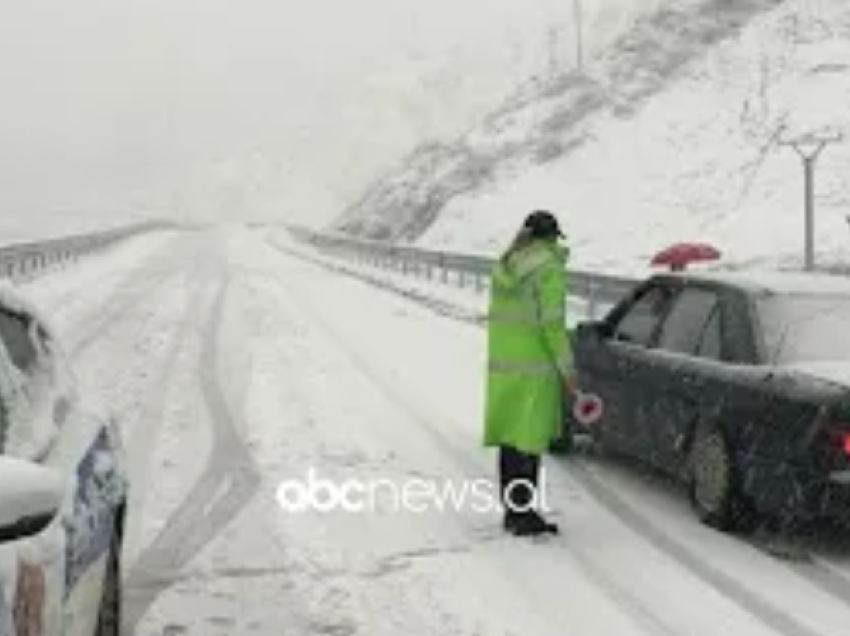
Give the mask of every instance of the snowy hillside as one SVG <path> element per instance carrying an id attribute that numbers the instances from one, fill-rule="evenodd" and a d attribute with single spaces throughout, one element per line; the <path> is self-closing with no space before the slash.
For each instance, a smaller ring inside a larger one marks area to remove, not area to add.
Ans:
<path id="1" fill-rule="evenodd" d="M 343 217 L 338 228 L 374 236 L 417 239 L 423 244 L 488 254 L 503 247 L 528 209 L 545 206 L 558 212 L 569 227 L 576 265 L 631 273 L 644 268 L 650 254 L 671 241 L 694 238 L 713 240 L 734 263 L 765 259 L 794 264 L 802 252 L 802 167 L 795 150 L 775 143 L 805 132 L 847 128 L 850 112 L 844 107 L 850 94 L 850 6 L 840 0 L 753 0 L 731 3 L 715 0 L 701 3 L 678 2 L 647 18 L 603 56 L 597 57 L 584 76 L 563 77 L 557 84 L 523 90 L 463 139 L 451 145 L 423 149 Z M 840 262 L 850 251 L 850 228 L 844 216 L 850 213 L 850 141 L 826 148 L 817 170 L 817 236 L 820 262 Z"/>

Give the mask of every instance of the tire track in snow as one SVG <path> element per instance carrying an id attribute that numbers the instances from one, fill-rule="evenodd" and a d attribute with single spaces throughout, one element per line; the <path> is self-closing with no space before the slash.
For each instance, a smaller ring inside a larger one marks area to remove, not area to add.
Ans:
<path id="1" fill-rule="evenodd" d="M 126 446 L 131 451 L 128 463 L 131 480 L 146 485 L 152 462 L 155 458 L 152 451 L 163 424 L 169 400 L 169 387 L 177 374 L 176 368 L 187 347 L 187 340 L 192 331 L 197 328 L 203 308 L 202 298 L 203 288 L 202 283 L 192 282 L 194 272 L 186 275 L 186 285 L 191 288 L 186 295 L 179 323 L 170 336 L 166 345 L 166 353 L 161 364 L 157 365 L 153 383 L 144 391 L 143 408 L 133 421 L 122 421 L 123 432 L 128 439 Z M 135 488 L 141 495 L 131 495 L 129 506 L 131 518 L 136 510 L 143 512 L 146 488 Z M 136 539 L 136 533 L 141 533 L 141 519 L 131 533 L 129 529 L 133 524 L 128 523 L 128 530 L 124 537 Z"/>
<path id="2" fill-rule="evenodd" d="M 75 321 L 70 331 L 73 335 L 82 324 L 88 326 L 70 340 L 69 353 L 71 358 L 77 358 L 98 341 L 109 327 L 131 314 L 144 299 L 153 295 L 168 283 L 180 260 L 186 257 L 174 250 L 170 243 L 166 249 L 170 251 L 169 258 L 162 261 L 146 262 L 128 274 L 124 280 L 114 289 L 107 296 L 95 309 Z M 56 305 L 50 307 L 50 311 L 58 313 L 62 310 Z"/>
<path id="3" fill-rule="evenodd" d="M 159 422 L 162 418 L 156 414 L 164 409 L 167 383 L 180 348 L 179 344 L 186 335 L 188 323 L 185 309 L 181 315 L 182 319 L 155 334 L 166 339 L 166 355 L 155 357 L 146 354 L 140 361 L 132 351 L 133 345 L 148 338 L 151 330 L 169 311 L 168 303 L 162 300 L 162 290 L 184 279 L 189 284 L 198 269 L 197 260 L 177 252 L 174 239 L 121 277 L 121 281 L 92 309 L 66 326 L 63 331 L 73 333 L 83 331 L 83 335 L 76 340 L 72 349 L 76 362 L 92 349 L 96 350 L 109 338 L 107 334 L 128 317 L 135 317 L 140 305 L 146 303 L 152 308 L 120 344 L 127 352 L 119 367 L 103 375 L 110 380 L 102 386 L 98 381 L 98 391 L 108 395 L 120 386 L 121 398 L 141 396 L 141 414 L 134 408 L 119 412 L 119 427 L 128 452 L 127 463 L 131 478 L 139 479 L 145 474 L 138 467 L 151 459 L 147 453 L 155 436 L 151 430 L 141 430 L 151 422 Z M 68 292 L 50 304 L 50 311 L 60 313 L 68 296 L 75 292 Z M 131 488 L 129 503 L 131 519 L 139 503 L 134 494 L 142 489 Z M 93 327 L 83 330 L 78 325 L 92 323 Z M 184 308 L 193 308 L 191 300 L 187 299 Z M 189 264 L 189 270 L 181 273 L 185 264 Z M 133 533 L 129 526 L 125 538 Z M 197 251 L 194 244 L 188 252 Z M 90 320 L 97 315 L 100 320 Z M 127 382 L 131 390 L 127 391 Z"/>
<path id="4" fill-rule="evenodd" d="M 484 471 L 492 469 L 478 459 L 472 459 L 458 448 L 434 423 L 431 418 L 423 415 L 423 411 L 433 412 L 433 408 L 423 409 L 421 403 L 412 401 L 407 396 L 403 395 L 365 359 L 334 329 L 330 326 L 318 312 L 310 307 L 309 301 L 287 287 L 290 294 L 298 299 L 299 309 L 309 314 L 311 319 L 335 346 L 371 384 L 393 404 L 420 426 L 419 430 L 425 432 L 463 474 L 468 473 L 471 464 L 475 464 Z M 578 551 L 568 551 L 569 555 L 580 567 L 587 581 L 626 615 L 646 634 L 656 636 L 681 636 L 677 628 L 666 621 L 663 615 L 651 608 L 632 592 L 629 586 L 618 581 L 594 563 L 588 555 Z M 524 595 L 534 603 L 539 602 L 530 591 L 522 587 Z M 481 542 L 474 538 L 472 546 Z M 439 416 L 436 420 L 446 419 Z M 282 280 L 275 281 L 282 285 Z"/>
<path id="5" fill-rule="evenodd" d="M 841 602 L 850 607 L 850 580 L 845 576 L 827 565 L 820 563 L 816 557 L 811 563 L 792 563 L 788 565 L 797 575 L 806 580 L 811 584 Z"/>
<path id="6" fill-rule="evenodd" d="M 451 552 L 471 553 L 471 545 L 454 545 L 444 549 L 403 550 L 380 556 L 364 567 L 342 567 L 337 563 L 326 563 L 324 553 L 315 554 L 313 545 L 306 546 L 287 532 L 287 523 L 280 527 L 264 514 L 256 519 L 280 557 L 286 561 L 286 572 L 291 578 L 286 593 L 288 609 L 285 620 L 292 634 L 334 633 L 343 636 L 363 632 L 365 616 L 380 616 L 384 634 L 389 625 L 412 625 L 416 634 L 439 634 L 471 636 L 469 629 L 464 629 L 456 618 L 444 612 L 429 612 L 431 606 L 409 587 L 398 591 L 395 581 L 381 582 L 385 578 L 408 572 L 412 561 Z M 278 279 L 263 271 L 253 270 L 249 275 L 257 280 L 249 286 L 255 298 L 262 299 L 250 312 L 261 315 L 258 340 L 267 344 L 269 353 L 274 352 L 275 372 L 287 371 L 282 377 L 297 379 L 293 382 L 282 381 L 275 391 L 287 408 L 285 421 L 308 427 L 299 439 L 298 450 L 294 456 L 284 455 L 289 461 L 298 466 L 305 448 L 310 448 L 311 466 L 316 459 L 336 464 L 341 456 L 324 446 L 325 433 L 315 420 L 313 402 L 305 397 L 301 381 L 309 373 L 300 362 L 303 355 L 312 356 L 313 349 L 303 338 L 315 330 L 304 327 L 304 314 L 294 310 L 287 291 Z M 374 531 L 368 524 L 349 525 L 350 519 L 339 525 L 321 526 L 321 533 L 340 537 L 342 541 L 350 534 L 371 537 Z M 335 598 L 328 608 L 324 602 L 318 612 L 315 598 Z M 342 548 L 331 539 L 335 552 Z M 265 465 L 269 457 L 259 461 Z M 282 435 L 288 438 L 292 430 Z"/>
<path id="7" fill-rule="evenodd" d="M 388 387 L 387 383 L 376 375 L 371 366 L 345 345 L 308 307 L 307 303 L 280 280 L 269 277 L 270 282 L 284 290 L 289 297 L 297 297 L 298 311 L 310 316 L 310 323 L 313 328 L 319 325 L 317 332 L 323 335 L 370 385 L 390 403 L 413 420 L 424 425 L 423 432 L 432 436 L 431 424 L 424 421 L 416 406 L 411 406 L 404 397 Z M 643 634 L 655 636 L 679 636 L 679 632 L 663 623 L 661 619 L 627 597 L 621 585 L 615 590 L 610 589 L 613 581 L 595 567 L 593 572 L 587 577 L 590 588 L 595 588 L 624 612 L 625 620 L 632 620 Z M 495 527 L 484 537 L 475 536 L 466 529 L 469 542 L 407 550 L 381 557 L 376 565 L 377 575 L 384 576 L 410 565 L 412 561 L 443 556 L 450 554 L 470 554 L 477 547 L 489 542 L 511 540 Z M 456 447 L 447 443 L 446 438 L 440 438 L 441 457 L 449 457 L 461 474 L 467 474 L 471 463 Z M 522 587 L 518 591 L 543 619 L 552 623 L 552 608 L 548 606 L 529 589 Z M 570 625 L 558 625 L 557 629 L 569 631 Z M 302 410 L 306 408 L 303 398 L 297 398 Z M 505 563 L 497 563 L 495 567 L 505 568 Z M 504 580 L 511 580 L 511 576 L 504 576 Z"/>
<path id="8" fill-rule="evenodd" d="M 250 453 L 239 436 L 233 413 L 220 384 L 218 335 L 225 303 L 232 282 L 228 279 L 218 283 L 212 302 L 212 308 L 204 332 L 204 345 L 199 363 L 201 388 L 213 433 L 212 451 L 205 470 L 174 515 L 170 518 L 163 529 L 141 553 L 128 578 L 127 587 L 132 590 L 132 608 L 126 615 L 125 628 L 131 634 L 160 594 L 178 580 L 181 570 L 216 537 L 223 528 L 250 500 L 260 485 L 260 477 Z"/>
<path id="9" fill-rule="evenodd" d="M 163 257 L 167 258 L 174 249 L 174 245 L 183 235 L 178 235 L 171 238 L 166 244 L 162 245 L 151 253 L 147 254 L 133 267 L 123 272 L 112 272 L 95 276 L 93 281 L 88 284 L 84 292 L 95 288 L 111 279 L 118 277 L 113 292 L 120 287 L 126 285 L 128 280 L 134 275 L 145 269 L 153 269 L 153 265 L 156 259 Z M 79 301 L 81 295 L 80 290 L 75 288 L 60 294 L 49 302 L 49 315 L 66 313 L 69 305 L 73 306 L 74 301 Z M 46 279 L 63 274 L 69 274 L 71 268 L 78 263 L 74 263 L 70 266 L 50 272 L 30 283 L 26 283 L 22 286 L 27 287 L 32 286 L 36 287 L 36 294 L 39 294 L 38 285 Z M 110 252 L 121 250 L 123 245 L 115 245 L 108 252 L 85 258 L 106 258 L 110 256 Z M 108 302 L 100 302 L 100 306 L 106 306 Z M 78 319 L 74 324 L 82 322 Z"/>
<path id="10" fill-rule="evenodd" d="M 616 516 L 658 549 L 672 558 L 704 581 L 779 633 L 791 636 L 821 636 L 819 632 L 811 629 L 787 612 L 775 606 L 731 576 L 711 564 L 691 547 L 674 538 L 605 484 L 588 470 L 583 460 L 573 461 L 569 471 L 583 487 Z"/>
<path id="11" fill-rule="evenodd" d="M 658 523 L 654 521 L 640 508 L 630 503 L 617 493 L 617 486 L 604 477 L 602 471 L 594 469 L 592 461 L 583 456 L 575 455 L 571 459 L 571 464 L 579 466 L 576 477 L 588 490 L 595 490 L 597 497 L 608 501 L 609 506 L 623 514 L 624 521 L 632 524 L 639 518 L 638 525 L 657 535 L 656 539 L 665 542 L 672 542 L 674 550 L 690 549 L 685 542 L 675 539 L 673 533 L 663 531 Z M 817 557 L 809 556 L 809 561 L 798 561 L 779 559 L 759 544 L 757 538 L 752 536 L 739 537 L 737 544 L 770 558 L 772 563 L 777 563 L 783 568 L 792 572 L 800 579 L 806 582 L 816 590 L 850 608 L 850 581 L 831 566 L 823 563 Z M 749 597 L 755 594 L 745 590 L 740 592 L 740 585 L 734 577 L 726 574 L 717 568 L 712 568 L 711 576 L 734 590 L 736 594 L 741 593 Z M 763 603 L 773 607 L 777 606 L 755 596 L 759 599 L 753 602 Z M 692 551 L 692 558 L 708 563 Z M 717 537 L 729 537 L 718 532 Z M 566 466 L 562 466 L 566 471 L 571 469 Z"/>
<path id="12" fill-rule="evenodd" d="M 788 636 L 825 636 L 811 629 L 789 613 L 771 603 L 710 563 L 689 546 L 675 539 L 581 467 L 576 470 L 564 469 L 601 504 L 645 540 L 714 590 L 776 632 Z M 337 334 L 330 330 L 328 332 L 340 348 L 352 356 L 353 360 L 382 391 L 429 431 L 436 442 L 452 455 L 455 462 L 462 461 L 468 466 L 468 458 L 461 459 L 457 449 L 431 421 L 417 412 L 419 406 L 410 404 L 385 382 L 376 377 L 368 363 L 360 356 Z M 403 291 L 391 283 L 383 282 L 378 285 L 359 273 L 325 263 L 320 259 L 308 257 L 269 241 L 270 245 L 279 251 L 337 274 L 341 273 L 390 293 Z M 634 599 L 634 606 L 641 607 L 651 616 L 652 612 L 625 587 L 623 593 L 626 599 Z M 422 302 L 409 293 L 400 294 L 433 310 L 430 300 Z M 805 577 L 822 590 L 823 580 L 816 577 Z M 327 324 L 313 310 L 312 317 L 327 330 Z M 606 590 L 610 596 L 616 589 L 616 581 L 611 581 L 613 589 Z M 832 586 L 823 591 L 834 595 Z M 589 558 L 587 563 L 591 569 L 596 569 Z M 663 618 L 656 616 L 658 623 L 664 625 Z M 633 606 L 629 611 L 634 614 L 635 610 Z"/>

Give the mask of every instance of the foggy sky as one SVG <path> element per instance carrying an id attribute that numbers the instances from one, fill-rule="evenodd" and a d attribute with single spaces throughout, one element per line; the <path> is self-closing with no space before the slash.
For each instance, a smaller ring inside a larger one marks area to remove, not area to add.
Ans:
<path id="1" fill-rule="evenodd" d="M 171 213 L 211 219 L 244 219 L 275 215 L 300 221 L 327 220 L 377 173 L 422 138 L 453 134 L 545 63 L 547 25 L 562 27 L 565 64 L 572 54 L 566 33 L 573 21 L 569 0 L 311 0 L 0 0 L 0 211 L 1 215 L 85 213 L 104 216 Z M 637 0 L 607 0 L 612 5 Z M 594 20 L 602 4 L 595 2 Z"/>

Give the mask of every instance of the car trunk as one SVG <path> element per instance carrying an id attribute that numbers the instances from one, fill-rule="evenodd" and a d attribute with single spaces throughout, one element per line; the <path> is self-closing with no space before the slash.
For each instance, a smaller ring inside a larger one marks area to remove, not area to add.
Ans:
<path id="1" fill-rule="evenodd" d="M 850 484 L 850 362 L 816 362 L 787 365 L 783 368 L 795 374 L 801 382 L 808 383 L 819 390 L 812 392 L 823 396 L 820 412 L 812 423 L 812 448 L 818 468 L 831 473 L 846 472 L 847 483 Z M 835 475 L 837 479 L 846 477 Z"/>

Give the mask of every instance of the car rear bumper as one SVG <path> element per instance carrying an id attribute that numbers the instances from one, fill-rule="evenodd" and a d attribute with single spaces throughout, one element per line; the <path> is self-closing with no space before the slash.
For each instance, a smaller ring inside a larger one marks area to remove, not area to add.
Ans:
<path id="1" fill-rule="evenodd" d="M 751 466 L 749 483 L 745 489 L 760 511 L 770 514 L 791 515 L 812 520 L 827 520 L 850 526 L 850 470 L 837 471 L 830 473 L 817 472 L 797 466 L 778 465 L 774 462 L 759 462 Z"/>
<path id="2" fill-rule="evenodd" d="M 839 523 L 843 525 L 850 525 L 850 472 L 845 472 L 814 476 L 804 473 L 799 476 L 799 483 L 803 490 L 804 496 L 801 502 L 801 507 L 805 517 L 814 520 L 827 520 Z"/>
<path id="3" fill-rule="evenodd" d="M 812 512 L 813 516 L 826 518 L 850 526 L 850 471 L 843 471 L 829 474 L 827 478 L 820 486 L 819 493 L 820 497 Z"/>
<path id="4" fill-rule="evenodd" d="M 837 471 L 832 473 L 828 476 L 828 480 L 830 484 L 837 486 L 850 486 L 850 470 L 845 470 L 843 471 Z"/>

